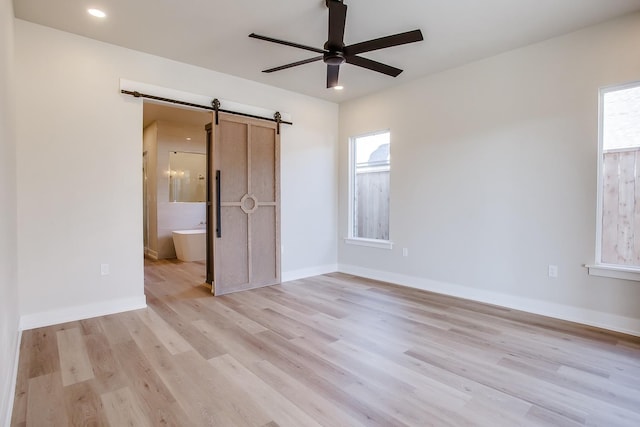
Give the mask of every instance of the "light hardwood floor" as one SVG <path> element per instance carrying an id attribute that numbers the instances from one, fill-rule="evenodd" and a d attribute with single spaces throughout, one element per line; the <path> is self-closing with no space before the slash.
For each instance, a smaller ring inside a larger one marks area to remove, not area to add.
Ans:
<path id="1" fill-rule="evenodd" d="M 203 283 L 203 264 L 164 261 L 147 263 L 145 289 L 150 308 L 27 331 L 23 334 L 12 426 L 162 426 L 470 426 L 640 426 L 640 339 L 602 330 L 340 274 L 326 275 L 215 298 Z"/>

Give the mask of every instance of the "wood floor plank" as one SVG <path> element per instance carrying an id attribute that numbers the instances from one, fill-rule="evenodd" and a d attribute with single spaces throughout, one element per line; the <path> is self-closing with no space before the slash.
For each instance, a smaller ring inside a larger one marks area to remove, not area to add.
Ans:
<path id="1" fill-rule="evenodd" d="M 134 427 L 153 427 L 149 420 L 145 415 L 136 397 L 127 386 L 123 388 L 115 391 L 102 394 L 101 399 L 104 406 L 104 412 L 111 426 Z"/>
<path id="2" fill-rule="evenodd" d="M 252 372 L 277 391 L 303 410 L 323 426 L 348 427 L 352 427 L 365 426 L 366 424 L 352 416 L 343 410 L 337 405 L 320 394 L 315 390 L 306 386 L 295 377 L 279 369 L 268 361 L 264 360 L 259 362 L 254 363 L 251 367 Z"/>
<path id="3" fill-rule="evenodd" d="M 209 340 L 190 323 L 191 316 L 185 314 L 185 309 L 189 309 L 193 305 L 199 307 L 203 306 L 195 298 L 192 305 L 188 304 L 183 304 L 180 300 L 175 309 L 172 307 L 177 299 L 170 295 L 165 297 L 161 300 L 153 296 L 147 297 L 148 305 L 170 325 L 178 334 L 206 359 L 220 355 L 224 353 L 216 343 Z M 208 316 L 198 311 L 198 315 L 192 317 L 198 320 Z M 209 293 L 206 298 L 210 299 L 211 294 Z"/>
<path id="4" fill-rule="evenodd" d="M 317 389 L 319 393 L 332 400 L 337 405 L 347 405 L 347 409 L 352 416 L 366 420 L 368 425 L 384 426 L 391 425 L 405 425 L 401 421 L 382 410 L 377 406 L 371 405 L 346 391 L 347 387 L 357 382 L 361 379 L 318 355 L 295 346 L 296 345 L 272 332 L 266 332 L 258 334 L 269 351 L 267 360 L 284 371 L 297 376 L 298 379 L 311 388 Z"/>
<path id="5" fill-rule="evenodd" d="M 117 344 L 113 349 L 114 354 L 123 372 L 130 380 L 131 389 L 140 399 L 154 426 L 177 426 L 188 418 L 180 406 L 176 404 L 176 400 L 145 355 L 133 341 Z"/>
<path id="6" fill-rule="evenodd" d="M 257 361 L 263 360 L 266 356 L 266 351 L 262 350 L 260 341 L 254 335 L 247 332 L 240 328 L 223 321 L 221 322 L 215 318 L 210 320 L 199 320 L 192 323 L 205 337 L 219 344 L 223 350 L 222 354 L 229 354 L 247 365 Z"/>
<path id="7" fill-rule="evenodd" d="M 437 406 L 425 405 L 417 399 L 415 395 L 407 393 L 400 393 L 396 390 L 382 387 L 368 379 L 353 384 L 345 389 L 348 393 L 359 397 L 360 400 L 366 401 L 369 406 L 379 408 L 389 420 L 393 420 L 391 425 L 422 426 L 463 427 L 471 427 L 473 423 L 460 414 L 452 414 L 450 410 Z"/>
<path id="8" fill-rule="evenodd" d="M 98 393 L 96 393 L 96 387 L 93 386 L 92 381 L 87 381 L 70 385 L 64 388 L 65 407 L 69 418 L 69 425 L 74 426 L 108 426 L 109 424 L 104 412 L 102 402 Z"/>
<path id="9" fill-rule="evenodd" d="M 243 318 L 252 315 L 244 309 L 248 305 L 253 309 L 259 309 L 265 311 L 269 311 L 280 317 L 285 326 L 291 326 L 297 329 L 308 327 L 307 331 L 312 334 L 318 334 L 324 337 L 320 338 L 330 342 L 340 338 L 335 334 L 327 333 L 325 325 L 319 328 L 317 317 L 323 317 L 336 320 L 322 313 L 304 314 L 285 305 L 280 302 L 269 299 L 266 293 L 256 291 L 249 304 L 242 304 L 234 310 L 245 314 Z M 268 329 L 258 323 L 259 329 L 249 331 L 252 333 L 257 333 L 262 332 Z M 304 332 L 297 332 L 293 334 L 298 337 L 309 335 Z M 295 323 L 292 326 L 291 322 Z"/>
<path id="10" fill-rule="evenodd" d="M 79 321 L 80 327 L 83 335 L 94 335 L 103 334 L 104 332 L 99 318 L 89 318 L 91 319 L 86 319 Z"/>
<path id="11" fill-rule="evenodd" d="M 104 334 L 111 345 L 113 345 L 131 340 L 131 336 L 127 328 L 122 322 L 121 317 L 117 315 L 109 315 L 98 318 Z"/>
<path id="12" fill-rule="evenodd" d="M 224 396 L 223 392 L 219 390 L 220 384 L 213 375 L 207 375 L 210 369 L 208 363 L 196 351 L 190 351 L 173 355 L 169 351 L 159 340 L 158 338 L 136 315 L 125 319 L 125 323 L 130 329 L 131 334 L 136 344 L 144 354 L 158 376 L 180 406 L 180 413 L 187 415 L 182 424 L 187 426 L 234 425 L 239 425 L 236 412 L 230 414 L 225 411 L 220 399 L 214 399 L 214 396 Z"/>
<path id="13" fill-rule="evenodd" d="M 565 388 L 570 388 L 583 395 L 592 397 L 600 401 L 610 403 L 632 411 L 636 409 L 640 408 L 640 391 L 634 390 L 627 387 L 617 385 L 605 378 L 569 367 L 561 366 L 556 372 L 538 368 L 522 362 L 507 358 L 504 358 L 499 364 L 499 366 L 508 367 L 515 371 L 531 375 L 546 382 Z"/>
<path id="14" fill-rule="evenodd" d="M 366 396 L 367 403 L 376 402 L 378 406 L 388 406 L 391 414 L 409 425 L 427 425 L 429 419 L 437 425 L 470 425 L 470 421 L 456 414 L 471 399 L 470 395 L 442 383 L 426 381 L 424 377 L 417 376 L 416 372 L 395 363 L 381 356 L 347 344 L 340 340 L 327 346 L 313 345 L 314 350 L 325 358 L 357 375 L 361 380 L 347 386 L 347 390 L 357 396 Z M 385 402 L 378 402 L 381 398 Z"/>
<path id="15" fill-rule="evenodd" d="M 435 349 L 422 347 L 407 352 L 407 355 L 447 370 L 460 376 L 466 376 L 474 381 L 496 389 L 515 397 L 555 412 L 571 420 L 581 423 L 585 422 L 588 413 L 581 409 L 575 408 L 573 399 L 569 398 L 552 387 L 548 387 L 536 378 L 516 373 L 506 369 L 495 369 L 490 365 L 475 361 L 468 357 L 451 353 L 444 353 Z M 539 387 L 544 393 L 536 392 Z"/>
<path id="16" fill-rule="evenodd" d="M 640 338 L 508 309 L 338 273 L 324 275 L 215 298 L 204 285 L 204 264 L 164 260 L 145 263 L 145 288 L 149 308 L 31 330 L 23 332 L 11 426 L 89 425 L 184 426 L 245 426 L 266 427 L 319 425 L 332 427 L 387 426 L 449 426 L 512 427 L 567 426 L 634 427 L 640 426 Z"/>
<path id="17" fill-rule="evenodd" d="M 519 402 L 515 399 L 510 399 L 507 401 L 496 401 L 489 396 L 482 394 L 472 396 L 474 397 L 465 405 L 463 411 L 468 414 L 473 414 L 473 419 L 481 419 L 486 425 L 517 427 L 515 426 L 530 427 L 534 427 L 538 424 L 531 419 L 527 417 L 532 406 L 531 404 L 524 402 Z"/>
<path id="18" fill-rule="evenodd" d="M 302 426 L 315 427 L 321 425 L 276 391 L 232 357 L 228 355 L 224 355 L 208 360 L 212 367 L 229 382 L 233 383 L 241 388 L 245 389 L 249 401 L 258 406 L 271 417 L 273 422 L 280 426 L 289 426 L 293 427 Z"/>
<path id="19" fill-rule="evenodd" d="M 259 323 L 231 308 L 217 301 L 213 301 L 210 305 L 212 309 L 234 322 L 239 327 L 252 334 L 266 331 L 268 329 Z"/>
<path id="20" fill-rule="evenodd" d="M 28 359 L 26 366 L 28 367 L 28 378 L 31 378 L 59 371 L 60 364 L 56 334 L 51 328 L 40 328 L 23 334 L 21 349 L 21 355 L 25 354 Z"/>
<path id="21" fill-rule="evenodd" d="M 358 363 L 355 366 L 361 369 L 367 366 L 367 377 L 371 379 L 375 371 L 378 371 L 393 379 L 402 383 L 414 390 L 425 396 L 427 400 L 433 404 L 440 402 L 442 406 L 454 410 L 458 410 L 466 404 L 470 399 L 469 394 L 461 392 L 457 389 L 433 380 L 429 378 L 417 377 L 414 371 L 394 362 L 402 356 L 399 356 L 391 360 L 362 348 L 350 344 L 343 341 L 337 341 L 329 346 L 345 359 L 348 358 Z M 381 384 L 389 384 L 392 380 L 384 379 Z"/>
<path id="22" fill-rule="evenodd" d="M 570 394 L 565 393 L 567 389 L 547 381 L 532 372 L 524 373 L 511 369 L 505 369 L 501 366 L 496 366 L 477 361 L 470 356 L 458 354 L 442 354 L 435 350 L 422 347 L 408 352 L 408 355 L 448 369 L 460 375 L 464 375 L 486 385 L 500 390 L 565 417 L 571 420 L 584 424 L 593 410 L 609 413 L 613 419 L 632 420 L 640 424 L 640 413 L 629 411 L 620 405 L 612 405 L 606 402 L 576 391 Z"/>
<path id="23" fill-rule="evenodd" d="M 194 425 L 204 426 L 250 426 L 266 424 L 273 419 L 251 400 L 244 391 L 243 386 L 227 380 L 224 375 L 213 367 L 195 352 L 188 352 L 175 356 L 180 376 L 169 379 L 175 390 L 174 394 L 181 397 L 180 401 L 186 413 L 191 416 Z"/>
<path id="24" fill-rule="evenodd" d="M 57 338 L 58 350 L 60 357 L 60 368 L 62 376 L 62 382 L 63 386 L 74 384 L 83 381 L 94 378 L 94 374 L 82 334 L 79 328 L 60 330 L 56 334 Z"/>
<path id="25" fill-rule="evenodd" d="M 305 336 L 313 335 L 319 340 L 327 343 L 335 341 L 336 338 L 322 332 L 309 327 L 304 324 L 297 322 L 295 318 L 288 317 L 271 308 L 257 309 L 246 305 L 233 310 L 243 316 L 254 319 L 255 323 L 263 328 L 260 330 L 255 329 L 252 333 L 257 333 L 271 331 L 276 333 L 283 337 L 290 339 Z"/>
<path id="26" fill-rule="evenodd" d="M 89 359 L 95 379 L 94 384 L 100 394 L 107 392 L 116 390 L 126 386 L 127 380 L 124 373 L 121 370 L 114 357 L 112 349 L 107 338 L 102 334 L 93 334 L 85 336 L 85 342 Z"/>
<path id="27" fill-rule="evenodd" d="M 60 371 L 31 378 L 29 381 L 26 421 L 26 426 L 38 426 L 65 427 L 69 425 L 69 417 L 65 409 L 63 386 Z"/>
<path id="28" fill-rule="evenodd" d="M 172 355 L 192 350 L 194 348 L 181 336 L 163 319 L 151 308 L 148 308 L 144 310 L 138 310 L 136 313 L 143 323 L 149 327 Z"/>

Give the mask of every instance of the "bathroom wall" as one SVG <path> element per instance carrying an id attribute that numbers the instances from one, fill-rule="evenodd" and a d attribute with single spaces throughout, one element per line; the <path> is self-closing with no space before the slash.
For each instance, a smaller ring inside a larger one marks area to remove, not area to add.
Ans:
<path id="1" fill-rule="evenodd" d="M 179 151 L 174 151 L 169 153 L 170 173 L 169 200 L 175 202 L 205 202 L 207 196 L 206 185 L 207 166 L 206 155 L 202 153 L 198 153 Z"/>
<path id="2" fill-rule="evenodd" d="M 156 234 L 156 246 L 152 250 L 157 252 L 157 259 L 176 258 L 172 237 L 172 231 L 188 229 L 205 228 L 206 214 L 206 203 L 192 203 L 170 202 L 169 189 L 170 182 L 168 173 L 170 166 L 169 153 L 174 151 L 183 152 L 199 153 L 206 154 L 206 133 L 203 126 L 192 125 L 166 121 L 157 121 L 156 146 L 156 164 L 155 170 L 150 168 L 149 174 L 153 174 L 155 178 L 155 184 L 156 204 L 150 208 L 156 210 L 157 221 L 155 230 L 150 230 L 150 234 Z"/>

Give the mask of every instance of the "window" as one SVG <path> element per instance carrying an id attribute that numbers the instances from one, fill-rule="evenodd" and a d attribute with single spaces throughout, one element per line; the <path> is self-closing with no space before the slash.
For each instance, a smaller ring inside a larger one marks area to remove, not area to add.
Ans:
<path id="1" fill-rule="evenodd" d="M 598 204 L 598 235 L 596 259 L 597 264 L 608 266 L 613 270 L 629 271 L 640 270 L 640 82 L 632 84 L 603 89 L 600 93 L 599 179 Z"/>
<path id="2" fill-rule="evenodd" d="M 387 131 L 350 138 L 350 173 L 349 236 L 348 243 L 352 243 L 387 248 L 392 248 L 389 239 L 390 161 L 390 135 Z"/>

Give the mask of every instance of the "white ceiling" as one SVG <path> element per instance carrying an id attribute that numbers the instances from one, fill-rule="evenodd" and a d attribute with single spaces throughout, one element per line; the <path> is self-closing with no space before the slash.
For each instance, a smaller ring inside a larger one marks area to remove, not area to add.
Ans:
<path id="1" fill-rule="evenodd" d="M 261 70 L 316 56 L 311 52 L 248 38 L 251 32 L 321 48 L 326 41 L 328 12 L 324 0 L 13 0 L 15 13 L 18 18 L 114 44 L 337 102 L 355 98 L 430 74 L 566 33 L 628 13 L 640 10 L 639 0 L 344 0 L 348 7 L 345 36 L 346 45 L 409 30 L 422 29 L 425 41 L 361 55 L 405 70 L 399 77 L 393 78 L 347 64 L 341 66 L 340 83 L 346 87 L 342 93 L 326 88 L 326 67 L 321 61 L 269 74 L 261 73 Z M 85 13 L 88 7 L 99 7 L 109 15 L 101 21 Z"/>

